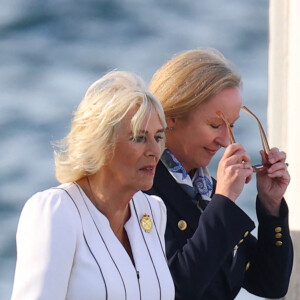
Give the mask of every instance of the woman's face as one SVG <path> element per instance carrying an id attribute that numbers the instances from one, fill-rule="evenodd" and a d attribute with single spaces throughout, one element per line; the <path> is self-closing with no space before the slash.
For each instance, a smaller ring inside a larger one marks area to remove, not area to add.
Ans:
<path id="1" fill-rule="evenodd" d="M 127 191 L 136 192 L 139 190 L 147 190 L 152 187 L 156 166 L 160 157 L 162 149 L 162 141 L 165 137 L 163 126 L 156 111 L 152 112 L 148 121 L 148 118 L 144 121 L 136 139 L 134 139 L 131 130 L 130 123 L 135 111 L 135 109 L 127 114 L 118 128 L 116 135 L 115 150 L 113 155 L 104 168 L 106 175 L 114 181 L 120 187 Z"/>
<path id="2" fill-rule="evenodd" d="M 239 116 L 242 100 L 239 88 L 234 87 L 230 88 L 226 88 L 216 95 L 201 105 L 185 119 L 168 119 L 168 127 L 175 127 L 167 132 L 167 146 L 188 172 L 192 169 L 207 166 L 220 147 L 226 147 L 229 143 L 229 135 L 226 126 L 220 117 L 216 116 L 216 111 L 222 111 L 232 127 Z"/>

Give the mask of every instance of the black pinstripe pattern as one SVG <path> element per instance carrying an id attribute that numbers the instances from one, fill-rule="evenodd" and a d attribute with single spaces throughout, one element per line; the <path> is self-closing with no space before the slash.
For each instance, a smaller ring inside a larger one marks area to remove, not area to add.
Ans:
<path id="1" fill-rule="evenodd" d="M 83 234 L 85 242 L 90 252 L 96 263 L 98 267 L 104 282 L 106 295 L 106 299 L 108 299 L 108 295 L 106 282 L 102 271 L 100 266 L 93 253 L 86 239 L 86 237 L 83 230 Z M 68 192 L 68 191 L 62 188 L 58 188 L 56 187 L 51 189 L 56 189 L 63 190 L 70 198 L 74 204 L 78 212 L 80 217 L 81 223 L 82 225 L 82 217 L 78 208 L 76 204 L 76 203 L 72 197 Z"/>
<path id="2" fill-rule="evenodd" d="M 155 223 L 155 218 L 154 220 L 152 208 L 149 200 L 146 194 L 144 192 L 143 194 L 146 199 L 148 203 L 150 208 L 153 221 L 156 232 L 159 240 L 162 252 L 166 260 L 167 263 L 167 258 L 165 254 L 164 249 L 162 245 L 162 242 L 158 233 L 157 227 Z"/>
<path id="3" fill-rule="evenodd" d="M 161 298 L 161 286 L 157 272 L 156 267 L 155 269 L 155 264 L 154 264 L 152 256 L 147 243 L 145 238 L 144 233 L 141 227 L 142 226 L 139 226 L 141 233 L 143 237 L 144 242 L 148 251 L 149 256 L 151 260 L 153 266 L 157 279 L 158 282 L 160 295 L 160 300 Z M 132 198 L 132 200 L 135 212 L 136 217 L 138 220 L 139 222 L 139 219 L 136 208 L 134 201 L 134 198 Z M 150 207 L 152 219 L 154 220 L 152 212 L 150 202 L 149 204 L 149 200 L 148 203 Z M 156 229 L 156 226 L 155 227 Z M 157 230 L 156 231 L 157 233 Z"/>
<path id="4" fill-rule="evenodd" d="M 127 300 L 127 294 L 126 287 L 124 281 L 124 280 L 119 269 L 110 252 L 104 240 L 104 239 L 99 230 L 96 223 L 95 222 L 89 209 L 85 201 L 80 188 L 79 187 L 77 183 L 74 183 L 76 186 L 82 197 L 84 203 L 91 217 L 99 235 L 100 236 L 107 251 L 119 274 L 122 281 L 123 287 L 124 287 L 125 295 L 125 300 Z"/>

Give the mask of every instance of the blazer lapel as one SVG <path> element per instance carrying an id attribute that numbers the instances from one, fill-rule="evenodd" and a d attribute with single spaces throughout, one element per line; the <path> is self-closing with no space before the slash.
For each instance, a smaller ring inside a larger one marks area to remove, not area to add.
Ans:
<path id="1" fill-rule="evenodd" d="M 65 190 L 69 195 L 77 208 L 80 216 L 84 237 L 87 245 L 91 254 L 94 258 L 102 276 L 107 285 L 111 284 L 109 277 L 114 275 L 121 280 L 121 272 L 116 268 L 111 267 L 115 265 L 118 265 L 120 269 L 125 269 L 129 278 L 123 277 L 124 282 L 128 280 L 136 277 L 135 269 L 133 266 L 131 261 L 124 248 L 119 246 L 119 242 L 115 236 L 111 232 L 109 221 L 104 216 L 99 220 L 93 220 L 92 204 L 85 200 L 82 190 L 75 183 L 75 187 Z M 134 282 L 133 285 L 138 284 Z M 101 228 L 101 233 L 99 228 Z"/>
<path id="2" fill-rule="evenodd" d="M 188 219 L 189 226 L 191 226 L 194 230 L 198 227 L 199 218 L 201 213 L 195 206 L 190 197 L 180 186 L 172 176 L 164 165 L 160 160 L 156 169 L 154 181 L 153 189 L 146 192 L 150 195 L 152 190 L 154 195 L 156 190 L 160 196 L 165 203 L 167 207 L 170 207 L 172 211 L 176 212 L 179 217 L 183 219 Z"/>

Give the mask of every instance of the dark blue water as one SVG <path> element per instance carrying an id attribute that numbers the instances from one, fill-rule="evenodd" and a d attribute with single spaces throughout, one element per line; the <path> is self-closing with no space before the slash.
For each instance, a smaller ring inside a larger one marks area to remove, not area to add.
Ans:
<path id="1" fill-rule="evenodd" d="M 155 70 L 167 59 L 177 52 L 198 47 L 215 47 L 236 64 L 243 77 L 244 85 L 243 93 L 245 104 L 257 112 L 266 125 L 267 89 L 268 22 L 268 0 L 239 1 L 235 0 L 186 1 L 182 0 L 155 1 L 97 0 L 45 0 L 41 1 L 25 0 L 2 0 L 0 14 L 0 214 L 0 291 L 1 299 L 10 299 L 16 257 L 15 244 L 15 233 L 20 212 L 25 202 L 33 193 L 57 184 L 54 175 L 53 159 L 51 141 L 62 138 L 68 130 L 72 112 L 80 101 L 89 85 L 106 72 L 115 68 L 136 72 L 148 82 Z M 258 160 L 257 152 L 260 148 L 259 134 L 255 123 L 244 114 L 236 128 L 236 139 L 247 147 L 252 158 Z M 255 184 L 253 180 L 245 189 L 238 203 L 254 218 L 254 202 Z M 242 292 L 238 299 L 257 299 Z M 216 163 L 211 166 L 211 172 L 215 173 Z"/>

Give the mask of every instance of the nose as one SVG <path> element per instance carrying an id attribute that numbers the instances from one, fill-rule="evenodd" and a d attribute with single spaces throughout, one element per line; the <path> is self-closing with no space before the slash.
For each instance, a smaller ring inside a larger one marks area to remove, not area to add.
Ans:
<path id="1" fill-rule="evenodd" d="M 158 142 L 153 138 L 149 138 L 147 143 L 146 156 L 155 157 L 155 158 L 159 158 L 161 154 L 162 148 L 159 142 Z"/>
<path id="2" fill-rule="evenodd" d="M 227 128 L 224 128 L 215 139 L 218 144 L 222 147 L 226 147 L 231 143 L 230 140 L 229 132 L 228 132 Z M 230 130 L 232 130 L 231 128 Z"/>

